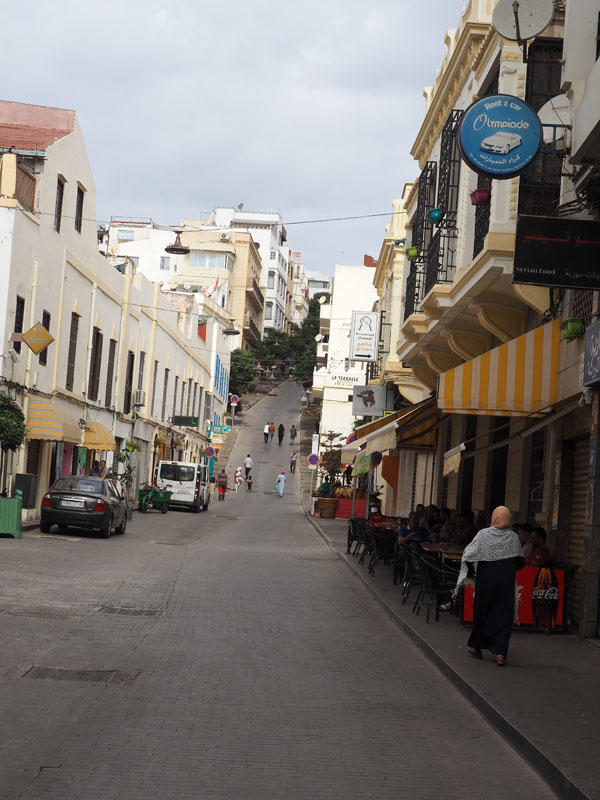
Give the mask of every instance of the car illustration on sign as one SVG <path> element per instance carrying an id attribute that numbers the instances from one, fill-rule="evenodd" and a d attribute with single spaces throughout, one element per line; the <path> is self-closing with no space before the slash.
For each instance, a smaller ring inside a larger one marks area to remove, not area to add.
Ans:
<path id="1" fill-rule="evenodd" d="M 520 135 L 506 132 L 498 132 L 484 139 L 481 143 L 481 149 L 488 152 L 506 154 L 515 148 L 521 145 L 522 139 Z"/>

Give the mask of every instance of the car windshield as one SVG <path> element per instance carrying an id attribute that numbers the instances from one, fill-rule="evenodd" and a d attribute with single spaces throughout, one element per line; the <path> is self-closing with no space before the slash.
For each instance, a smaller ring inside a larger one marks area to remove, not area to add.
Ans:
<path id="1" fill-rule="evenodd" d="M 100 494 L 105 494 L 105 482 L 99 479 L 77 476 L 59 478 L 52 486 L 52 491 L 75 491 L 83 493 Z"/>
<path id="2" fill-rule="evenodd" d="M 185 466 L 177 464 L 162 464 L 160 470 L 160 479 L 186 482 L 193 481 L 195 477 L 195 467 L 191 466 Z"/>

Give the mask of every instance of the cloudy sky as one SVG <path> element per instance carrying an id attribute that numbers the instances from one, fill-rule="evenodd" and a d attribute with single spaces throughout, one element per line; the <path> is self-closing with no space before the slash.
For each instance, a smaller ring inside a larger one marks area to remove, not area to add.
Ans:
<path id="1" fill-rule="evenodd" d="M 297 5 L 269 0 L 206 2 L 202 0 L 105 0 L 102 4 L 85 0 L 33 0 L 4 7 L 3 19 L 4 99 L 77 110 L 97 183 L 99 220 L 115 216 L 150 217 L 166 225 L 202 214 L 219 205 L 243 204 L 248 210 L 279 210 L 287 223 L 289 246 L 304 252 L 307 268 L 331 270 L 335 263 L 362 263 L 363 253 L 378 255 L 386 219 L 296 225 L 297 221 L 389 211 L 403 184 L 417 176 L 417 165 L 408 155 L 424 113 L 423 86 L 431 84 L 444 54 L 443 32 L 459 23 L 462 0 L 380 0 L 368 4 L 351 0 L 305 0 Z"/>

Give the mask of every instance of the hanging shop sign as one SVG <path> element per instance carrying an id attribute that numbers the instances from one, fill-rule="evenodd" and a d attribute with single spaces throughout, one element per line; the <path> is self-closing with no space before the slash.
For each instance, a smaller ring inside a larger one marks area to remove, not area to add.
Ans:
<path id="1" fill-rule="evenodd" d="M 350 352 L 349 356 L 350 360 L 369 361 L 369 362 L 377 360 L 379 332 L 379 314 L 374 312 L 367 312 L 353 311 L 352 315 L 350 337 Z"/>
<path id="2" fill-rule="evenodd" d="M 551 217 L 520 216 L 517 222 L 513 282 L 545 286 L 581 289 L 600 289 L 600 222 L 585 220 L 574 220 Z"/>
<path id="3" fill-rule="evenodd" d="M 586 329 L 585 334 L 584 364 L 583 379 L 583 387 L 597 387 L 600 383 L 600 322 L 597 322 Z"/>
<path id="4" fill-rule="evenodd" d="M 474 171 L 499 179 L 511 178 L 521 172 L 536 156 L 540 147 L 542 135 L 542 128 L 539 118 L 533 109 L 519 98 L 511 95 L 498 94 L 485 97 L 472 104 L 463 114 L 459 122 L 457 133 L 459 149 L 464 160 Z"/>
<path id="5" fill-rule="evenodd" d="M 39 322 L 21 335 L 21 341 L 24 341 L 33 353 L 37 355 L 49 346 L 54 340 L 46 328 Z"/>
<path id="6" fill-rule="evenodd" d="M 353 386 L 353 394 L 352 415 L 362 417 L 383 417 L 386 403 L 386 386 L 380 386 L 370 385 L 362 386 Z"/>

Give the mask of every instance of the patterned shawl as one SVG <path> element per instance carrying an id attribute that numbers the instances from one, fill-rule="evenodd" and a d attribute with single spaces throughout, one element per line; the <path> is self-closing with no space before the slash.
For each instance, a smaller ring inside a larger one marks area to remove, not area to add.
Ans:
<path id="1" fill-rule="evenodd" d="M 476 571 L 478 561 L 497 561 L 522 556 L 522 547 L 518 536 L 513 530 L 491 527 L 480 530 L 472 541 L 466 546 L 461 559 L 461 567 L 454 594 L 456 596 L 460 587 L 467 579 L 468 563 L 474 563 Z"/>

